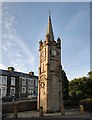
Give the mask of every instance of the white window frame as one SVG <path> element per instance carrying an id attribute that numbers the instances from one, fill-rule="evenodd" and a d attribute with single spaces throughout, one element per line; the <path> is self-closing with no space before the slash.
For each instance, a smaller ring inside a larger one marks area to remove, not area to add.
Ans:
<path id="1" fill-rule="evenodd" d="M 34 86 L 34 79 L 31 79 L 31 84 L 29 85 Z"/>
<path id="2" fill-rule="evenodd" d="M 2 85 L 2 76 L 0 76 L 0 85 Z"/>
<path id="3" fill-rule="evenodd" d="M 15 77 L 11 77 L 11 85 L 14 85 L 15 87 Z"/>
<path id="4" fill-rule="evenodd" d="M 10 95 L 13 95 L 15 94 L 15 87 L 11 87 L 10 90 Z M 11 90 L 14 90 L 13 94 L 12 94 Z"/>
<path id="5" fill-rule="evenodd" d="M 32 87 L 28 86 L 28 91 L 27 89 L 28 93 L 31 93 L 31 88 Z"/>
<path id="6" fill-rule="evenodd" d="M 26 79 L 24 78 L 22 78 L 22 86 L 25 86 L 26 84 Z"/>
<path id="7" fill-rule="evenodd" d="M 2 76 L 2 85 L 7 85 L 7 76 Z M 4 78 L 5 78 L 5 79 L 4 80 Z"/>
<path id="8" fill-rule="evenodd" d="M 38 85 L 38 81 L 39 80 L 35 79 L 35 87 L 39 86 Z"/>
<path id="9" fill-rule="evenodd" d="M 2 94 L 2 96 L 6 96 L 6 93 L 7 93 L 7 87 L 2 87 L 2 90 L 1 91 L 2 93 L 1 94 Z M 5 89 L 5 92 L 2 91 Z M 4 94 L 3 94 L 4 93 Z"/>
<path id="10" fill-rule="evenodd" d="M 31 85 L 31 79 L 28 79 L 28 85 Z"/>
<path id="11" fill-rule="evenodd" d="M 33 95 L 34 91 L 34 87 L 31 87 L 31 92 Z"/>
<path id="12" fill-rule="evenodd" d="M 26 93 L 26 87 L 22 87 L 22 93 Z M 23 91 L 23 89 L 24 89 L 24 90 Z"/>

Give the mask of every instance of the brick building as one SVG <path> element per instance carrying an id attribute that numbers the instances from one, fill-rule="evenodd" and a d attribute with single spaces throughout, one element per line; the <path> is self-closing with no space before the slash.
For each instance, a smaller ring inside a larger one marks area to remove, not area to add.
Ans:
<path id="1" fill-rule="evenodd" d="M 8 96 L 15 95 L 17 99 L 18 98 L 26 98 L 30 95 L 35 95 L 33 94 L 37 95 L 38 87 L 38 76 L 36 76 L 35 77 L 34 72 L 31 72 L 27 73 L 29 74 L 20 72 L 14 71 L 16 70 L 12 67 L 8 67 L 8 70 L 1 70 L 0 68 L 0 97 L 4 96 Z"/>

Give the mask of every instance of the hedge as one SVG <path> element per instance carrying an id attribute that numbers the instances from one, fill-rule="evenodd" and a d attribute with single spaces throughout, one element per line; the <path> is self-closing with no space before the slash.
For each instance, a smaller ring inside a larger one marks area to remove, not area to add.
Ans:
<path id="1" fill-rule="evenodd" d="M 64 100 L 64 106 L 67 108 L 78 107 L 79 106 L 79 102 L 76 100 Z"/>

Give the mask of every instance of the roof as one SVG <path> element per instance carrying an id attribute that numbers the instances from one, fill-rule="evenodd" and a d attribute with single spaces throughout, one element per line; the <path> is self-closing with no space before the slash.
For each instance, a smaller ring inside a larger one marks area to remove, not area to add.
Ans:
<path id="1" fill-rule="evenodd" d="M 0 75 L 4 76 L 8 76 L 21 77 L 29 77 L 30 79 L 30 77 L 34 78 L 34 77 L 38 79 L 38 76 L 32 75 L 30 75 L 26 73 L 14 71 L 2 70 L 0 68 Z"/>

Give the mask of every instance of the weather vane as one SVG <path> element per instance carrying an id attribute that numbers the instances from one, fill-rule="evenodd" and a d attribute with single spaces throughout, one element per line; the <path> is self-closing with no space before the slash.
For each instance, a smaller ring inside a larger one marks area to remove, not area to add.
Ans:
<path id="1" fill-rule="evenodd" d="M 49 16 L 51 16 L 51 14 L 52 10 L 47 11 L 49 12 Z"/>

